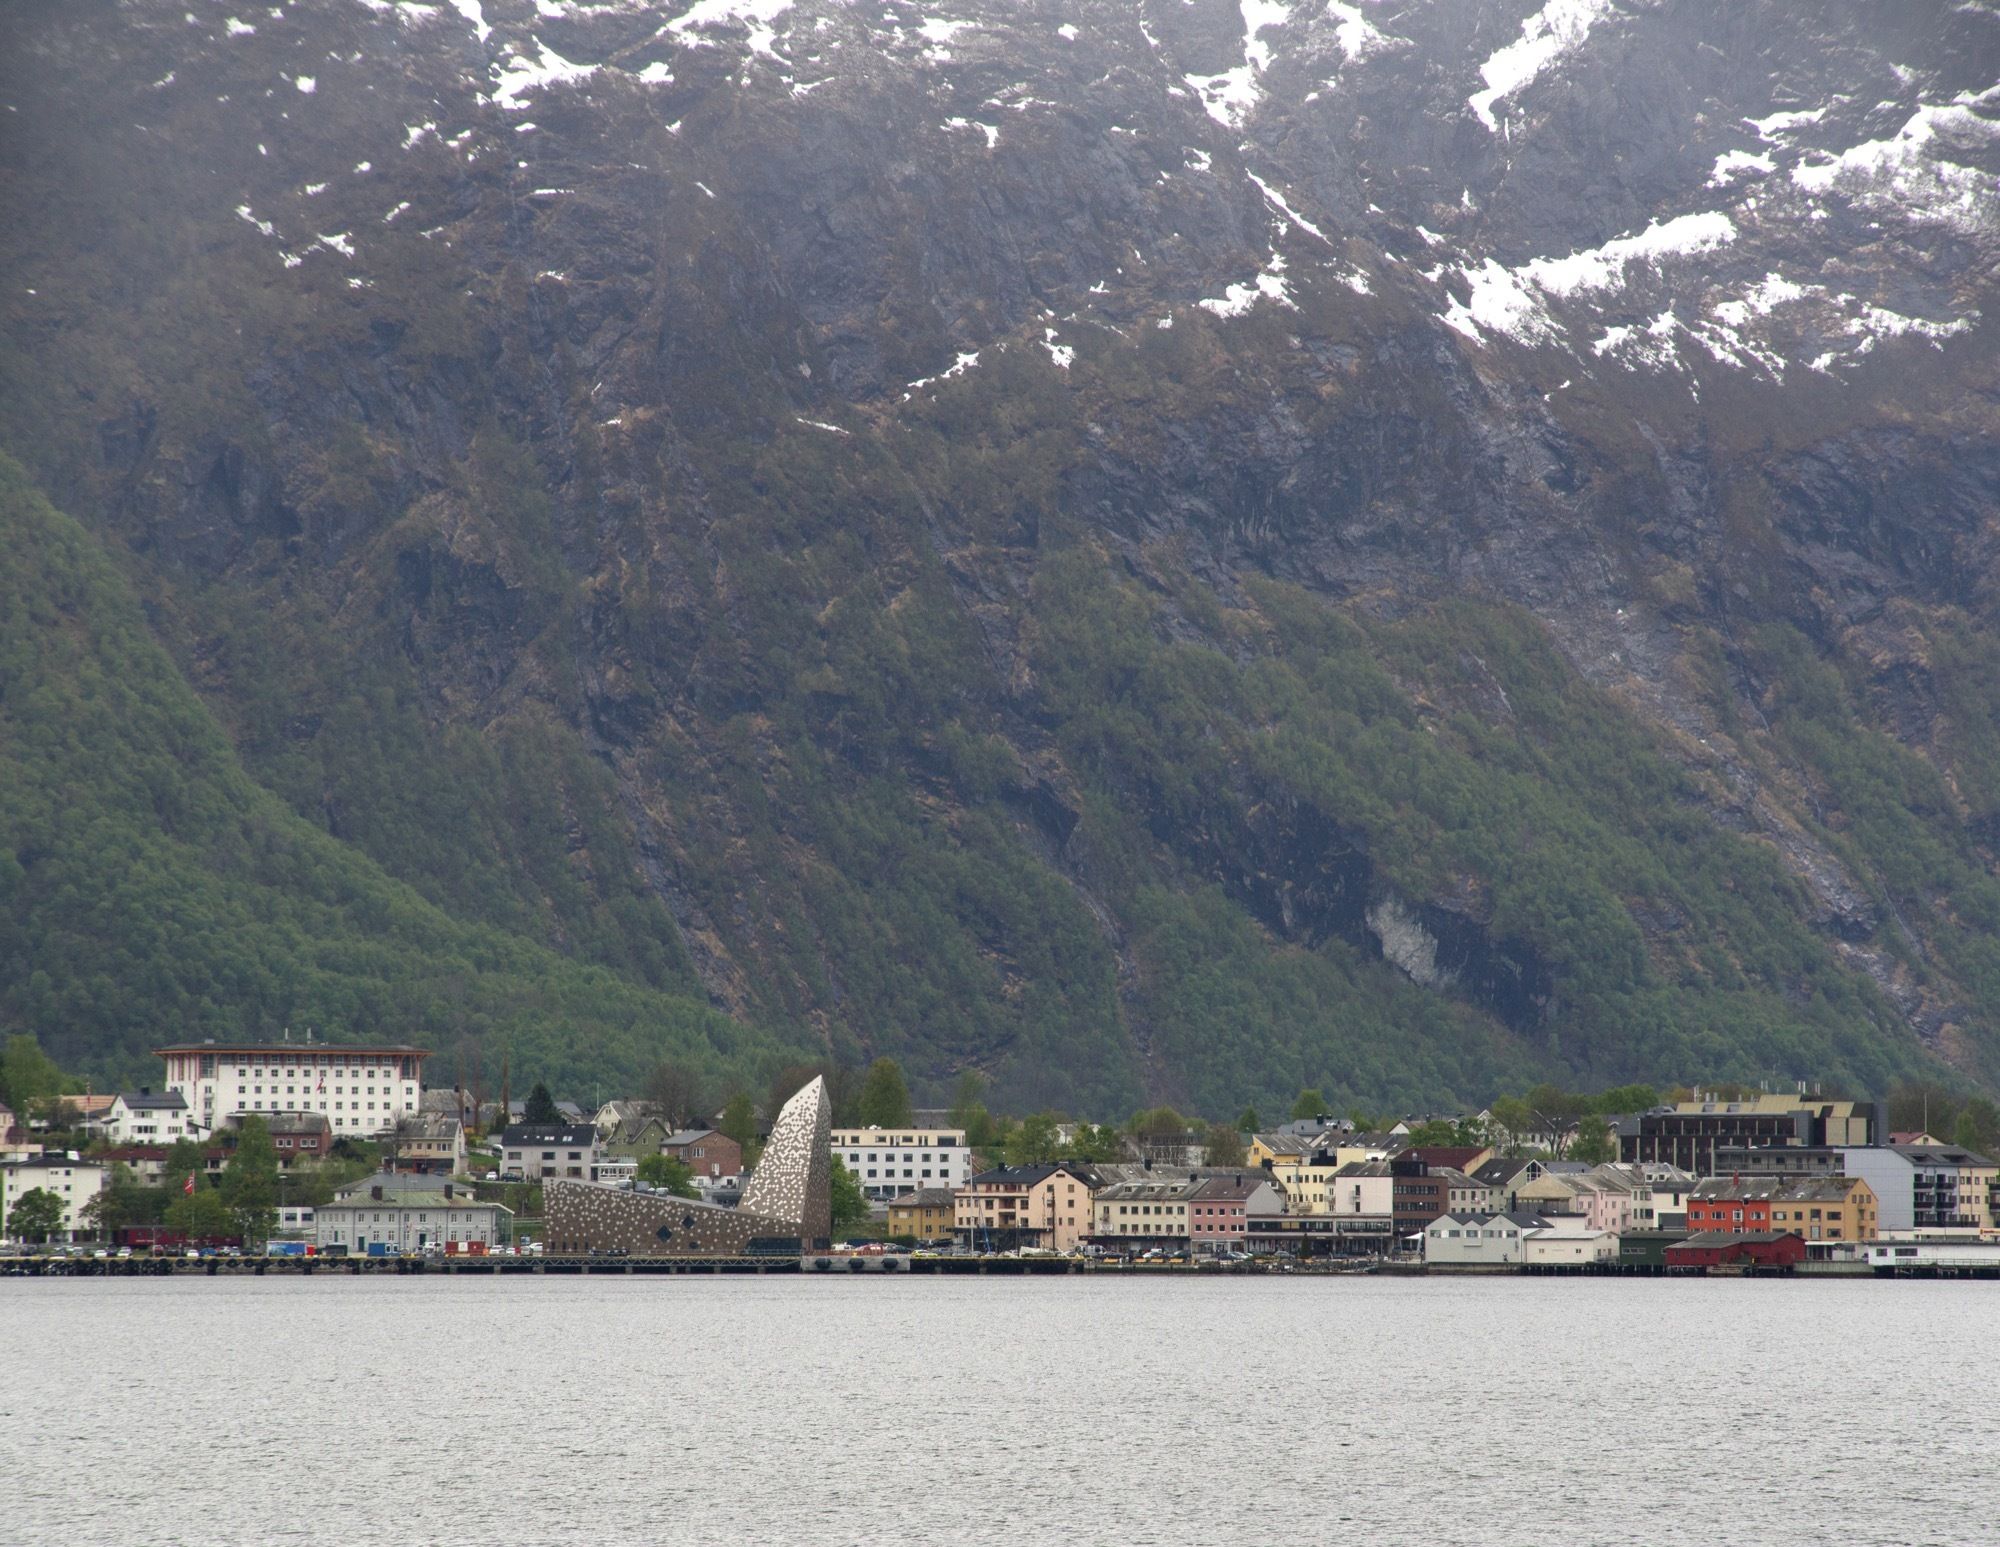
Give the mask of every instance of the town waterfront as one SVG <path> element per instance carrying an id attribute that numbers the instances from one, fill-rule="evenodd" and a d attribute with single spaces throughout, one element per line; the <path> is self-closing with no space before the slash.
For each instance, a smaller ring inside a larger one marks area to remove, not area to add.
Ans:
<path id="1" fill-rule="evenodd" d="M 1771 1280 L 1258 1278 L 1200 1280 L 769 1278 L 356 1279 L 0 1280 L 0 1544 L 523 1541 L 533 1543 L 1421 1543 L 1426 1547 L 1749 1542 L 1964 1546 L 1991 1541 L 2000 1474 L 2000 1416 L 1979 1334 L 2000 1307 L 2000 1287 L 1981 1283 Z"/>

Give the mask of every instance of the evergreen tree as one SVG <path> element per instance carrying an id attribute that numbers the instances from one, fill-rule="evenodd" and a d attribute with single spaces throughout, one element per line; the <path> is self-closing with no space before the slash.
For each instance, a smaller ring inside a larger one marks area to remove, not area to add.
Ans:
<path id="1" fill-rule="evenodd" d="M 279 1166 L 268 1125 L 263 1118 L 248 1114 L 242 1118 L 237 1145 L 225 1165 L 220 1185 L 221 1201 L 234 1215 L 238 1233 L 250 1244 L 262 1244 L 276 1228 Z"/>
<path id="2" fill-rule="evenodd" d="M 1253 1104 L 1245 1108 L 1238 1118 L 1236 1124 L 1238 1132 L 1245 1135 L 1254 1135 L 1262 1129 L 1262 1119 Z"/>
<path id="3" fill-rule="evenodd" d="M 883 1128 L 907 1126 L 912 1122 L 911 1100 L 901 1069 L 893 1058 L 878 1057 L 870 1066 L 860 1097 L 859 1108 L 860 1121 L 865 1126 Z"/>
<path id="4" fill-rule="evenodd" d="M 531 1091 L 524 1108 L 523 1119 L 524 1123 L 535 1125 L 554 1125 L 562 1122 L 562 1117 L 545 1083 L 537 1082 Z"/>

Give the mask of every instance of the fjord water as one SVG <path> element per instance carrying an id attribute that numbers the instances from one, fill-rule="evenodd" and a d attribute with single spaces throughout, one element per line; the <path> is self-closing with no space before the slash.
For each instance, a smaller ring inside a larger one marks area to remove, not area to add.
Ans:
<path id="1" fill-rule="evenodd" d="M 0 1543 L 385 1543 L 1400 1543 L 1476 1547 L 1540 1543 L 1976 1544 L 2000 1535 L 2000 1411 L 1989 1344 L 2000 1286 L 1944 1283 L 1549 1280 L 1230 1279 L 1183 1282 L 1084 1280 L 323 1278 L 0 1283 Z"/>

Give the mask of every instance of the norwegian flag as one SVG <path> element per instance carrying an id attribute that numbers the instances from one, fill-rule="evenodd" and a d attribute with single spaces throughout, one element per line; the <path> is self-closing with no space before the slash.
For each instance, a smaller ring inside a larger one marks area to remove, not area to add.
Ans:
<path id="1" fill-rule="evenodd" d="M 183 1193 L 191 1196 L 196 1190 L 195 1178 L 191 1171 L 184 1180 Z"/>

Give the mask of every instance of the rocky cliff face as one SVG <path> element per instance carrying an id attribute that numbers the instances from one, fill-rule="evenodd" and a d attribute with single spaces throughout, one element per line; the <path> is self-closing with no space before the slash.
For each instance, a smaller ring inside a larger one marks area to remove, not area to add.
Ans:
<path id="1" fill-rule="evenodd" d="M 1127 0 L 227 5 L 25 6 L 3 72 L 7 201 L 1 434 L 55 496 L 128 554 L 166 638 L 260 776 L 298 809 L 448 904 L 852 1054 L 897 1051 L 930 1080 L 979 1066 L 1024 1101 L 1228 1100 L 1317 1080 L 1359 1095 L 1472 1093 L 1506 1069 L 1594 1076 L 2000 1070 L 1992 849 L 2000 782 L 1989 577 L 2000 472 L 1990 331 L 2000 227 L 2000 10 L 1988 4 Z"/>

